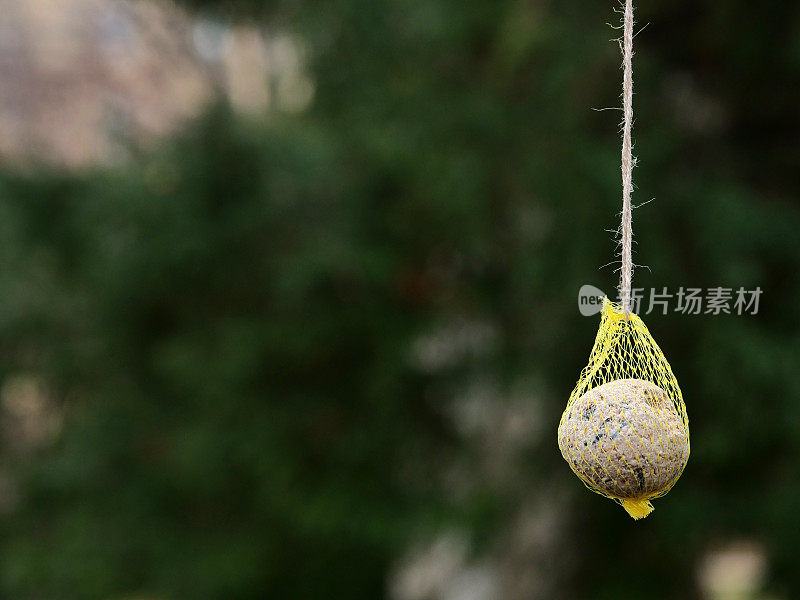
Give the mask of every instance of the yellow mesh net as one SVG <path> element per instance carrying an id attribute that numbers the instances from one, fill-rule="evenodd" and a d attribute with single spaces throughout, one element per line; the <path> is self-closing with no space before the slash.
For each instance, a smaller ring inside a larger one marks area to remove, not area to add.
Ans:
<path id="1" fill-rule="evenodd" d="M 667 360 L 641 319 L 632 313 L 626 315 L 620 306 L 604 299 L 600 327 L 589 360 L 569 399 L 558 428 L 558 442 L 562 455 L 575 473 L 589 489 L 617 501 L 635 519 L 644 518 L 653 510 L 650 500 L 664 495 L 670 490 L 682 473 L 689 456 L 689 433 L 687 413 L 679 386 Z"/>

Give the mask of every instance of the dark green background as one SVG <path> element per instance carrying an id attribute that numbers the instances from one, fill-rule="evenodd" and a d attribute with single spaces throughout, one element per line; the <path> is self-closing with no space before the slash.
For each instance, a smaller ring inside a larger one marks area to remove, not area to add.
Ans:
<path id="1" fill-rule="evenodd" d="M 42 373 L 65 411 L 64 429 L 55 445 L 32 456 L 5 452 L 2 465 L 20 483 L 21 504 L 0 520 L 0 596 L 13 599 L 298 599 L 374 599 L 386 597 L 388 572 L 411 544 L 453 527 L 468 532 L 475 557 L 503 554 L 502 538 L 524 506 L 553 506 L 555 529 L 543 555 L 529 558 L 551 581 L 535 598 L 698 598 L 696 575 L 702 556 L 717 543 L 744 538 L 764 545 L 769 564 L 769 590 L 783 598 L 800 597 L 800 380 L 798 376 L 800 279 L 800 3 L 768 1 L 638 1 L 638 21 L 650 24 L 636 40 L 636 204 L 654 198 L 634 215 L 641 287 L 761 287 L 764 291 L 758 316 L 651 315 L 645 319 L 680 381 L 692 426 L 692 456 L 683 477 L 648 520 L 633 523 L 616 505 L 584 490 L 560 457 L 554 437 L 558 418 L 591 346 L 599 319 L 579 316 L 576 291 L 584 282 L 614 289 L 612 234 L 620 205 L 618 112 L 590 110 L 618 104 L 620 72 L 611 1 L 299 0 L 282 2 L 197 2 L 195 8 L 233 19 L 257 19 L 305 39 L 317 94 L 310 109 L 297 116 L 242 123 L 221 105 L 162 149 L 121 170 L 80 176 L 3 174 L 0 182 L 0 375 Z M 519 394 L 536 404 L 537 433 L 501 466 L 512 474 L 498 484 L 484 444 L 456 428 L 449 409 L 475 381 L 489 382 L 502 402 Z M 475 322 L 494 332 L 488 343 L 429 369 L 413 359 L 420 338 Z M 445 482 L 455 464 L 468 484 L 457 494 Z"/>

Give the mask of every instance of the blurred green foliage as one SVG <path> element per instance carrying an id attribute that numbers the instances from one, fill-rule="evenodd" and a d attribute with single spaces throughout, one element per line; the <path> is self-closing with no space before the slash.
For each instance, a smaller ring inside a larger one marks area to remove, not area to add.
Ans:
<path id="1" fill-rule="evenodd" d="M 639 268 L 634 279 L 638 287 L 760 287 L 765 291 L 757 317 L 654 315 L 645 318 L 682 384 L 692 426 L 692 457 L 681 481 L 648 520 L 634 524 L 617 506 L 585 491 L 560 458 L 555 441 L 557 419 L 591 346 L 598 321 L 578 315 L 575 294 L 584 282 L 614 289 L 612 240 L 619 205 L 618 114 L 590 109 L 618 104 L 619 59 L 608 28 L 613 2 L 328 0 L 321 2 L 214 4 L 288 28 L 306 42 L 317 96 L 305 114 L 243 123 L 220 106 L 165 148 L 120 171 L 73 176 L 4 174 L 0 180 L 0 376 L 34 372 L 46 379 L 64 412 L 64 428 L 54 446 L 32 453 L 5 452 L 3 466 L 20 483 L 21 500 L 1 521 L 0 590 L 9 599 L 45 598 L 296 599 L 385 597 L 389 568 L 416 537 L 455 523 L 472 531 L 478 552 L 492 545 L 515 508 L 552 492 L 566 518 L 559 522 L 557 553 L 548 560 L 559 598 L 693 598 L 697 561 L 715 541 L 742 537 L 766 544 L 772 589 L 791 598 L 800 592 L 796 563 L 800 526 L 799 280 L 800 114 L 800 8 L 791 2 L 638 2 L 638 19 L 651 25 L 637 38 L 636 81 L 637 203 L 657 198 L 634 213 Z M 522 386 L 537 389 L 542 433 L 516 458 L 514 481 L 493 487 L 479 467 L 484 449 L 459 432 L 446 408 L 476 378 L 492 380 L 505 396 Z M 414 358 L 418 341 L 455 323 L 484 322 L 496 333 L 489 345 L 431 368 Z M 471 486 L 457 495 L 443 482 L 454 463 L 467 472 Z"/>

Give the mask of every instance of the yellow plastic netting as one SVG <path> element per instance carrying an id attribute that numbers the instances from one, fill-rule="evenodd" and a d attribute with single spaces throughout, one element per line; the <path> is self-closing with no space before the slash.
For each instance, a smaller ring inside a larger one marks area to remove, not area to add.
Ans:
<path id="1" fill-rule="evenodd" d="M 620 306 L 604 299 L 600 327 L 589 360 L 569 399 L 558 428 L 558 442 L 562 455 L 575 473 L 590 490 L 618 501 L 635 520 L 647 516 L 653 509 L 650 500 L 664 495 L 670 490 L 682 473 L 689 456 L 689 433 L 687 413 L 679 386 L 667 360 L 641 319 L 632 313 L 626 315 Z"/>

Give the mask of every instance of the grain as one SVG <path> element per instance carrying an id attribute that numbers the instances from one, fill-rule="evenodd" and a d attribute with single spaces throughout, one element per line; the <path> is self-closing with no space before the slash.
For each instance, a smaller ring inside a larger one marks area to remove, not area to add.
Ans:
<path id="1" fill-rule="evenodd" d="M 650 382 L 638 379 L 624 379 L 609 382 L 588 391 L 575 401 L 559 427 L 558 438 L 561 453 L 581 480 L 591 489 L 609 497 L 620 499 L 645 499 L 659 496 L 669 490 L 683 471 L 689 456 L 689 443 L 688 432 L 668 394 L 662 389 Z"/>

